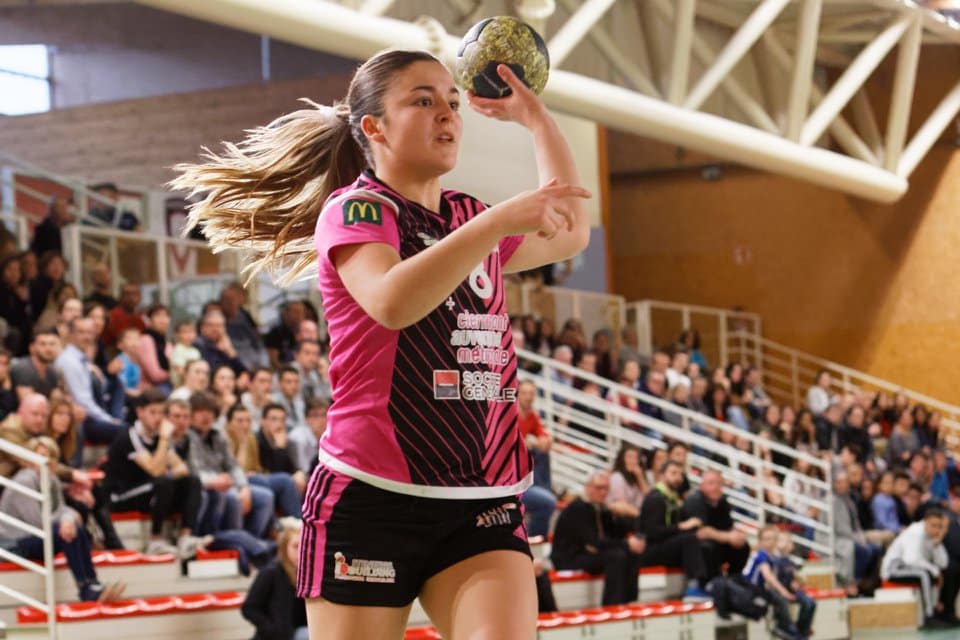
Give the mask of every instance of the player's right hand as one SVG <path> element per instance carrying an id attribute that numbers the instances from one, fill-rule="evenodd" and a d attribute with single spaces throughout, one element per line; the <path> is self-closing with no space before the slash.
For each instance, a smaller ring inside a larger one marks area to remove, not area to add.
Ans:
<path id="1" fill-rule="evenodd" d="M 571 198 L 591 198 L 591 193 L 582 187 L 568 184 L 562 184 L 553 179 L 537 189 L 519 194 L 490 209 L 490 214 L 497 215 L 504 235 L 524 235 L 530 233 L 536 233 L 542 237 L 553 238 L 562 228 L 572 232 L 574 225 L 574 214 L 569 208 L 567 200 Z"/>

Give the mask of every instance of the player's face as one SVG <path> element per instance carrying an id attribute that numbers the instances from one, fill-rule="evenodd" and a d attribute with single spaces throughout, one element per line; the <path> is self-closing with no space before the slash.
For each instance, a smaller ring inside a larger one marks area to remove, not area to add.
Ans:
<path id="1" fill-rule="evenodd" d="M 385 116 L 376 119 L 376 134 L 369 139 L 378 151 L 377 162 L 395 165 L 407 173 L 414 172 L 423 177 L 434 177 L 447 173 L 455 167 L 462 130 L 462 119 L 459 113 L 460 97 L 450 74 L 444 66 L 436 62 L 422 61 L 413 64 L 395 75 L 384 97 Z"/>

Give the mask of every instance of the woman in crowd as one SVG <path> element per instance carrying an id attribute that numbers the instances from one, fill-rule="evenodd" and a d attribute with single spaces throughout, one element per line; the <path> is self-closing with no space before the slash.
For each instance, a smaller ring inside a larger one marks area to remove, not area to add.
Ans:
<path id="1" fill-rule="evenodd" d="M 171 393 L 170 398 L 188 401 L 193 394 L 198 392 L 207 390 L 210 382 L 210 366 L 206 361 L 197 359 L 186 363 L 184 370 L 184 377 L 183 384 Z"/>
<path id="2" fill-rule="evenodd" d="M 168 394 L 173 390 L 170 380 L 170 358 L 172 350 L 172 346 L 167 339 L 171 319 L 169 309 L 161 304 L 154 304 L 147 309 L 144 315 L 146 322 L 146 329 L 141 335 L 138 356 L 143 375 L 146 382 Z"/>
<path id="3" fill-rule="evenodd" d="M 249 589 L 241 610 L 242 616 L 255 626 L 256 632 L 252 640 L 308 640 L 307 621 L 304 601 L 296 595 L 297 574 L 300 552 L 300 535 L 302 526 L 299 520 L 284 519 L 278 541 L 277 560 L 260 570 Z M 342 556 L 334 559 L 338 566 L 347 560 Z"/>
<path id="4" fill-rule="evenodd" d="M 638 447 L 628 444 L 623 444 L 615 460 L 610 478 L 610 488 L 606 500 L 607 506 L 617 515 L 633 518 L 639 517 L 641 505 L 650 488 L 642 462 L 642 453 Z"/>

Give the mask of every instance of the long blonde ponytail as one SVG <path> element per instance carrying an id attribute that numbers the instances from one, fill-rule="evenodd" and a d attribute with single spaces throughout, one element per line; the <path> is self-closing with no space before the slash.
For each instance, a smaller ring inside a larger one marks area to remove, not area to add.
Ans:
<path id="1" fill-rule="evenodd" d="M 186 231 L 199 226 L 215 252 L 231 249 L 249 250 L 252 259 L 245 269 L 248 278 L 265 269 L 282 285 L 312 274 L 317 261 L 313 241 L 317 219 L 328 196 L 334 191 L 353 182 L 366 167 L 374 165 L 369 145 L 359 126 L 363 115 L 383 116 L 383 96 L 393 75 L 417 61 L 438 61 L 428 53 L 420 51 L 386 51 L 364 62 L 354 75 L 345 102 L 329 107 L 304 99 L 309 107 L 280 117 L 265 126 L 248 130 L 246 139 L 239 143 L 225 143 L 221 155 L 204 148 L 201 162 L 180 164 L 173 167 L 180 175 L 169 183 L 170 188 L 202 199 L 190 206 Z"/>

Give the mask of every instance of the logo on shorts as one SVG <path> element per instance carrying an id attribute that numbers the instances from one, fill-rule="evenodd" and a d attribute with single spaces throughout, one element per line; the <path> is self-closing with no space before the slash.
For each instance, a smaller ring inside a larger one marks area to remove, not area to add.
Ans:
<path id="1" fill-rule="evenodd" d="M 334 578 L 338 580 L 395 584 L 396 572 L 393 563 L 388 561 L 378 561 L 355 558 L 352 563 L 348 562 L 343 553 L 337 551 L 334 555 L 335 564 Z"/>
<path id="2" fill-rule="evenodd" d="M 434 398 L 438 400 L 458 400 L 461 398 L 460 389 L 460 372 L 456 370 L 433 370 Z"/>
<path id="3" fill-rule="evenodd" d="M 511 516 L 516 510 L 518 506 L 514 503 L 506 503 L 485 511 L 477 516 L 476 527 L 481 528 L 488 528 L 496 526 L 507 525 L 513 524 Z"/>

